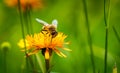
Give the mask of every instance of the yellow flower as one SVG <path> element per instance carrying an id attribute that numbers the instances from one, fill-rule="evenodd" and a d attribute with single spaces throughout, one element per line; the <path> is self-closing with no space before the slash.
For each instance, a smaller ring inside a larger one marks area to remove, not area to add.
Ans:
<path id="1" fill-rule="evenodd" d="M 27 8 L 28 10 L 31 9 L 35 9 L 42 8 L 42 4 L 41 0 L 20 0 L 20 5 L 23 11 L 26 11 Z M 10 7 L 14 7 L 18 6 L 18 0 L 5 0 L 5 3 Z"/>
<path id="2" fill-rule="evenodd" d="M 117 73 L 117 69 L 116 62 L 113 68 L 113 73 Z"/>
<path id="3" fill-rule="evenodd" d="M 67 36 L 62 33 L 58 33 L 56 37 L 53 38 L 51 34 L 49 33 L 43 33 L 41 32 L 37 34 L 34 34 L 34 36 L 30 35 L 26 36 L 25 40 L 27 50 L 32 50 L 27 54 L 29 55 L 36 54 L 39 50 L 43 50 L 41 51 L 44 52 L 45 59 L 49 59 L 52 52 L 53 51 L 57 54 L 62 57 L 66 57 L 67 56 L 63 54 L 58 48 L 60 48 L 64 50 L 71 51 L 70 49 L 66 48 L 63 47 L 64 44 L 68 44 L 68 42 L 64 43 L 64 40 Z M 19 47 L 24 48 L 25 47 L 24 42 L 23 40 L 20 40 L 20 42 L 18 44 Z"/>

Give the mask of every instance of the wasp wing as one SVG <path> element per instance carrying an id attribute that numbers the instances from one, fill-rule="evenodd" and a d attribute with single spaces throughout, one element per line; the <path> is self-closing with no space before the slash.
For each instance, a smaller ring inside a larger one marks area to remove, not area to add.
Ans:
<path id="1" fill-rule="evenodd" d="M 53 24 L 57 29 L 58 22 L 55 18 L 52 22 L 52 26 Z"/>
<path id="2" fill-rule="evenodd" d="M 50 25 L 48 23 L 40 19 L 36 18 L 36 21 L 44 25 L 45 26 Z"/>

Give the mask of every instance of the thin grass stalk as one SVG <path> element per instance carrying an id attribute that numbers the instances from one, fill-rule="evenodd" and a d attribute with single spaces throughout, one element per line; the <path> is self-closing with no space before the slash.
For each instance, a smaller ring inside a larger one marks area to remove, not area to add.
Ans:
<path id="1" fill-rule="evenodd" d="M 31 11 L 32 9 L 31 8 L 29 9 L 30 6 L 28 5 L 26 8 L 25 12 L 24 13 L 24 17 L 26 25 L 27 31 L 28 35 L 29 34 L 33 33 L 33 28 L 31 18 Z"/>
<path id="2" fill-rule="evenodd" d="M 7 73 L 7 57 L 6 59 L 7 55 L 7 51 L 3 51 L 4 55 L 3 54 L 4 61 L 3 59 L 4 63 L 4 73 Z"/>
<path id="3" fill-rule="evenodd" d="M 33 27 L 31 17 L 32 8 L 29 6 L 31 8 L 27 10 L 27 15 L 29 22 L 29 26 L 30 30 L 29 30 L 32 35 L 33 33 Z M 35 67 L 37 64 L 37 60 L 36 56 L 33 56 L 32 59 Z M 44 73 L 43 70 L 42 73 Z"/>
<path id="4" fill-rule="evenodd" d="M 26 17 L 29 22 L 27 22 L 29 26 L 28 25 L 29 29 L 29 33 L 32 34 L 33 34 L 33 28 L 32 24 L 31 15 L 32 8 L 29 9 L 27 8 L 26 13 Z M 34 65 L 33 67 L 32 65 L 33 69 L 34 69 L 37 64 L 36 65 L 37 60 L 36 62 L 36 58 L 37 57 L 33 56 L 31 58 Z M 27 7 L 31 7 L 29 5 Z"/>
<path id="5" fill-rule="evenodd" d="M 28 7 L 27 7 L 24 13 L 24 18 L 27 31 L 27 34 L 30 34 L 30 28 L 28 27 L 30 27 L 29 23 L 28 14 Z"/>
<path id="6" fill-rule="evenodd" d="M 31 17 L 31 10 L 28 10 L 28 16 L 30 27 L 30 32 L 33 33 L 33 27 Z"/>
<path id="7" fill-rule="evenodd" d="M 31 21 L 29 17 L 31 16 L 29 16 L 30 14 L 29 10 L 30 12 L 28 5 L 24 14 L 24 18 L 26 23 L 27 33 L 30 34 L 31 34 L 31 33 L 30 29 L 32 29 L 32 27 L 30 28 L 31 24 L 30 26 Z M 30 56 L 27 56 L 28 60 L 29 61 L 31 66 L 33 70 L 33 73 L 37 73 L 34 63 L 36 63 L 32 60 L 34 59 Z M 28 64 L 29 64 L 29 63 L 28 62 Z"/>
<path id="8" fill-rule="evenodd" d="M 31 57 L 29 55 L 28 59 L 33 70 L 32 72 L 35 73 L 37 73 L 37 71 L 34 65 L 34 63 Z"/>
<path id="9" fill-rule="evenodd" d="M 26 45 L 25 41 L 25 37 L 24 26 L 22 16 L 22 12 L 21 7 L 20 0 L 18 0 L 18 7 L 20 18 L 21 26 L 22 36 L 24 40 L 25 48 L 24 47 L 25 51 L 25 55 L 27 56 Z"/>
<path id="10" fill-rule="evenodd" d="M 105 29 L 105 57 L 104 57 L 104 73 L 107 73 L 107 56 L 108 56 L 108 32 L 109 31 L 108 28 L 109 28 L 109 19 L 110 19 L 110 0 L 108 0 L 108 9 L 106 9 L 106 0 L 104 0 L 104 22 L 105 22 L 105 27 L 107 28 Z M 106 10 L 108 11 L 106 12 Z M 107 13 L 107 14 L 106 14 Z"/>
<path id="11" fill-rule="evenodd" d="M 34 33 L 33 32 L 32 24 L 31 17 L 31 13 L 30 15 L 31 8 L 29 9 L 30 6 L 28 4 L 26 10 L 24 17 L 25 15 L 24 19 L 25 18 L 27 26 L 27 30 L 28 34 Z M 32 68 L 33 69 L 33 73 L 37 73 L 35 65 L 36 61 L 36 57 L 34 56 L 30 57 L 28 57 Z"/>
<path id="12" fill-rule="evenodd" d="M 88 13 L 87 9 L 86 0 L 83 0 L 83 5 L 85 14 L 86 24 L 88 35 L 88 42 L 90 49 L 91 55 L 91 59 L 93 71 L 93 73 L 95 73 L 95 67 L 94 56 L 92 44 L 92 38 L 90 32 L 90 28 L 88 19 L 88 15 L 87 11 Z"/>
<path id="13" fill-rule="evenodd" d="M 112 27 L 116 37 L 119 42 L 120 42 L 120 36 L 119 36 L 117 31 L 115 27 L 114 26 Z"/>
<path id="14" fill-rule="evenodd" d="M 22 16 L 22 12 L 21 7 L 20 0 L 18 0 L 18 7 L 20 18 L 21 26 L 22 36 L 24 40 L 25 49 L 24 47 L 25 51 L 25 54 L 27 57 L 27 53 L 25 40 L 25 33 L 23 21 Z M 28 63 L 28 59 L 26 57 L 26 65 L 27 71 L 29 71 L 28 68 L 29 70 L 28 66 L 29 67 Z"/>
<path id="15" fill-rule="evenodd" d="M 42 73 L 46 73 L 45 68 L 43 65 L 43 64 L 40 58 L 39 54 L 35 54 L 38 64 L 42 72 Z"/>
<path id="16" fill-rule="evenodd" d="M 107 73 L 107 61 L 108 49 L 108 28 L 106 28 L 106 31 L 105 36 L 106 34 L 105 39 L 105 56 L 104 59 L 105 57 L 104 62 L 104 73 Z"/>

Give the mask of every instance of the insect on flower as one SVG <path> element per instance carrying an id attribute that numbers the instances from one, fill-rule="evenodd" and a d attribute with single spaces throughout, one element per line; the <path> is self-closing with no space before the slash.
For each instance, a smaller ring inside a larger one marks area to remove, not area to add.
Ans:
<path id="1" fill-rule="evenodd" d="M 41 30 L 42 33 L 46 32 L 47 33 L 51 33 L 51 34 L 53 38 L 58 34 L 56 30 L 57 28 L 58 21 L 56 19 L 52 21 L 52 24 L 50 25 L 46 22 L 37 18 L 36 17 L 36 21 L 37 21 L 43 25 L 42 32 Z"/>
<path id="2" fill-rule="evenodd" d="M 58 55 L 62 57 L 67 57 L 66 55 L 62 53 L 59 49 L 62 49 L 67 51 L 71 51 L 70 49 L 66 48 L 64 48 L 64 44 L 69 44 L 68 42 L 64 42 L 64 40 L 67 36 L 64 34 L 60 32 L 55 31 L 57 30 L 57 24 L 58 24 L 57 20 L 53 20 L 51 25 L 44 21 L 37 18 L 36 17 L 36 21 L 37 21 L 43 25 L 42 30 L 41 29 L 40 33 L 32 35 L 30 35 L 26 36 L 25 40 L 26 48 L 28 51 L 29 49 L 28 56 L 34 54 L 36 54 L 40 49 L 42 53 L 45 58 L 46 59 L 50 59 L 51 56 L 53 51 Z M 25 47 L 23 39 L 18 43 L 19 48 L 20 47 L 23 48 Z"/>

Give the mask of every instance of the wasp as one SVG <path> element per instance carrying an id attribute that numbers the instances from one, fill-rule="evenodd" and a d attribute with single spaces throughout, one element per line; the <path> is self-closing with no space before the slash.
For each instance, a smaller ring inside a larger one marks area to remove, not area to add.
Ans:
<path id="1" fill-rule="evenodd" d="M 48 24 L 48 23 L 40 19 L 36 18 L 36 21 L 42 24 L 43 26 L 41 32 L 43 33 L 47 33 L 45 34 L 50 33 L 52 36 L 52 38 L 56 37 L 58 33 L 56 30 L 57 30 L 57 26 L 58 22 L 55 18 L 52 22 L 52 24 Z"/>
<path id="2" fill-rule="evenodd" d="M 40 19 L 36 18 L 36 21 L 42 24 L 43 26 L 41 32 L 42 33 L 46 35 L 47 34 L 51 34 L 53 39 L 55 37 L 56 37 L 58 33 L 56 30 L 57 28 L 58 21 L 56 19 L 52 21 L 52 24 L 48 24 L 48 23 Z M 42 51 L 42 53 L 45 57 L 45 54 L 46 48 L 43 48 Z M 51 55 L 52 51 L 53 50 L 49 48 L 49 55 Z"/>

